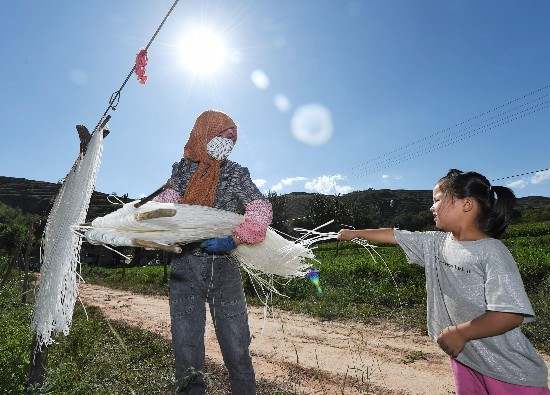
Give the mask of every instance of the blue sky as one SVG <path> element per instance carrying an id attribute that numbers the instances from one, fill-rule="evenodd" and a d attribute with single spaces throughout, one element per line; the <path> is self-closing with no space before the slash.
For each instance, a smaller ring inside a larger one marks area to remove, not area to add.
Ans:
<path id="1" fill-rule="evenodd" d="M 248 167 L 262 190 L 338 193 L 369 188 L 427 189 L 450 168 L 472 169 L 494 179 L 550 166 L 550 109 L 530 105 L 546 102 L 550 87 L 526 98 L 539 102 L 518 101 L 461 126 L 452 126 L 550 83 L 550 54 L 548 50 L 550 1 L 486 1 L 191 1 L 181 0 L 149 51 L 148 82 L 143 87 L 132 76 L 109 125 L 112 132 L 105 142 L 103 161 L 97 180 L 97 190 L 139 196 L 158 188 L 169 176 L 172 163 L 178 160 L 197 114 L 212 107 L 229 113 L 239 125 L 239 141 L 230 158 Z M 133 63 L 137 50 L 145 45 L 169 7 L 172 1 L 63 1 L 48 2 L 22 1 L 5 3 L 0 18 L 2 44 L 0 114 L 3 120 L 0 175 L 56 182 L 66 174 L 79 150 L 74 124 L 83 123 L 92 129 L 105 109 L 110 95 L 119 87 Z M 186 54 L 178 47 L 190 28 L 205 25 L 218 33 L 226 43 L 228 56 L 221 70 L 209 77 L 199 78 L 182 64 Z M 550 173 L 496 182 L 512 185 L 517 194 L 550 196 Z M 501 120 L 515 108 L 542 110 L 490 130 L 477 128 L 475 121 Z M 422 138 L 422 142 L 401 151 L 405 161 L 388 152 Z M 380 168 L 367 161 L 379 156 L 388 161 Z M 452 129 L 425 139 L 446 127 Z M 462 141 L 447 146 L 454 138 Z"/>

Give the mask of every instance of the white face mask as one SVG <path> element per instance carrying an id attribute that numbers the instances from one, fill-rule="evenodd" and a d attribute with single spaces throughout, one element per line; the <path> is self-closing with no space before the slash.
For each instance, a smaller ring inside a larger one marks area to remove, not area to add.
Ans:
<path id="1" fill-rule="evenodd" d="M 217 160 L 223 160 L 227 158 L 232 150 L 234 146 L 234 142 L 230 139 L 218 136 L 208 142 L 207 147 L 207 151 L 210 156 Z"/>

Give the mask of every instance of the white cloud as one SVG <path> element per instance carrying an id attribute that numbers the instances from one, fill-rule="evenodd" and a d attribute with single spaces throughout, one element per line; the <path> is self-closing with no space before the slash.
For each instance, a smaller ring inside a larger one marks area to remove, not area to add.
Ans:
<path id="1" fill-rule="evenodd" d="M 259 188 L 261 188 L 266 185 L 267 181 L 268 180 L 262 179 L 255 179 L 251 181 Z"/>
<path id="2" fill-rule="evenodd" d="M 514 181 L 507 184 L 506 186 L 513 189 L 521 189 L 525 188 L 528 184 L 529 183 L 525 180 L 521 179 L 520 180 Z"/>
<path id="3" fill-rule="evenodd" d="M 82 70 L 78 69 L 74 69 L 70 71 L 69 76 L 70 79 L 75 85 L 82 86 L 86 85 L 88 81 L 88 77 L 87 73 Z"/>
<path id="4" fill-rule="evenodd" d="M 339 174 L 334 175 L 323 175 L 305 183 L 305 189 L 308 191 L 315 192 L 323 194 L 345 194 L 351 192 L 353 189 L 353 187 L 346 185 L 339 185 L 339 181 L 345 180 L 345 177 Z"/>
<path id="5" fill-rule="evenodd" d="M 353 187 L 349 186 L 342 186 L 336 185 L 335 188 L 336 193 L 339 194 L 345 194 L 349 193 L 353 191 Z"/>
<path id="6" fill-rule="evenodd" d="M 271 191 L 278 193 L 280 193 L 283 188 L 283 185 L 280 183 L 278 183 L 276 184 L 271 187 Z"/>
<path id="7" fill-rule="evenodd" d="M 270 83 L 269 77 L 266 74 L 263 70 L 257 69 L 252 72 L 250 77 L 253 83 L 257 88 L 261 90 L 265 90 L 269 87 Z"/>
<path id="8" fill-rule="evenodd" d="M 289 100 L 285 95 L 281 94 L 277 94 L 274 98 L 274 104 L 279 111 L 283 112 L 287 112 L 290 108 L 291 105 Z"/>
<path id="9" fill-rule="evenodd" d="M 550 180 L 550 170 L 548 170 L 541 172 L 537 173 L 531 177 L 531 183 L 536 184 L 542 183 L 547 181 Z"/>
<path id="10" fill-rule="evenodd" d="M 403 177 L 400 175 L 396 175 L 394 176 L 386 174 L 383 174 L 382 177 L 382 179 L 386 180 L 388 179 L 397 180 L 401 180 Z"/>
<path id="11" fill-rule="evenodd" d="M 315 146 L 324 144 L 329 141 L 333 133 L 333 126 L 331 113 L 329 109 L 320 104 L 309 104 L 298 107 L 291 118 L 291 129 L 292 133 L 296 139 L 306 144 Z"/>
<path id="12" fill-rule="evenodd" d="M 271 188 L 271 190 L 278 193 L 279 192 L 285 187 L 291 186 L 293 184 L 297 182 L 304 181 L 305 181 L 309 178 L 297 176 L 299 177 L 291 177 L 282 179 L 276 184 Z"/>

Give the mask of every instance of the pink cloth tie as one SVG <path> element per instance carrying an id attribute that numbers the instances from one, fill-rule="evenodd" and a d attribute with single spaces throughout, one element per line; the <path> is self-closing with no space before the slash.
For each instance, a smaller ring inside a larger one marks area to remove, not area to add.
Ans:
<path id="1" fill-rule="evenodd" d="M 138 81 L 142 84 L 145 84 L 147 80 L 146 69 L 147 64 L 148 60 L 147 52 L 145 49 L 141 49 L 137 54 L 136 57 L 135 66 L 134 70 L 137 76 Z"/>

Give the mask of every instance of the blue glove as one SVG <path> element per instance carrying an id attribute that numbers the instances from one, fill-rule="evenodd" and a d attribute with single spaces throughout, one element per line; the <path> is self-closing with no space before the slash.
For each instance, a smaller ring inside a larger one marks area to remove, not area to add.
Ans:
<path id="1" fill-rule="evenodd" d="M 225 253 L 229 252 L 236 248 L 236 244 L 232 236 L 225 236 L 227 237 L 214 238 L 203 241 L 200 246 L 202 248 L 207 252 L 216 254 Z"/>

